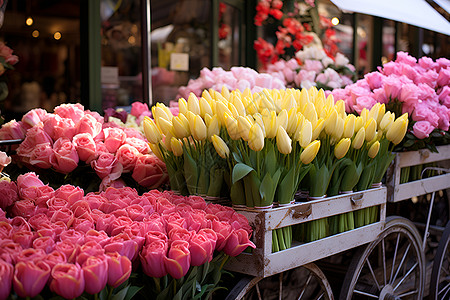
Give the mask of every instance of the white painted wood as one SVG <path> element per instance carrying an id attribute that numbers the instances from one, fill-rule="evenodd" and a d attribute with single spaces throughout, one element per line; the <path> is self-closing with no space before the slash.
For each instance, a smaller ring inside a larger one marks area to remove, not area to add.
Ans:
<path id="1" fill-rule="evenodd" d="M 450 159 L 450 145 L 443 146 L 437 146 L 438 153 L 432 152 L 428 149 L 422 149 L 417 151 L 413 151 L 398 153 L 400 158 L 398 164 L 399 168 L 434 162 Z"/>
<path id="2" fill-rule="evenodd" d="M 430 193 L 441 190 L 444 190 L 450 188 L 450 173 L 441 175 L 402 184 L 400 184 L 394 188 L 393 194 L 390 195 L 389 202 L 395 202 L 402 201 L 406 199 L 409 199 L 414 196 L 418 196 Z"/>

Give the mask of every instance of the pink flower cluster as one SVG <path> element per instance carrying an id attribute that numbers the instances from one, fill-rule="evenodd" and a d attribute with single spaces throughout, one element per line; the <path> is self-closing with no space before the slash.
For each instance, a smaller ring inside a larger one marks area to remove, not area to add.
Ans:
<path id="1" fill-rule="evenodd" d="M 0 139 L 24 139 L 17 150 L 18 156 L 23 163 L 43 169 L 48 169 L 52 168 L 58 172 L 67 174 L 75 170 L 81 162 L 90 165 L 102 180 L 103 186 L 108 186 L 112 184 L 124 184 L 120 179 L 122 173 L 131 172 L 134 180 L 141 186 L 155 188 L 166 182 L 168 178 L 164 163 L 152 154 L 145 138 L 138 130 L 131 128 L 123 128 L 112 122 L 106 123 L 98 113 L 85 110 L 81 104 L 63 104 L 55 108 L 54 113 L 49 113 L 42 109 L 34 109 L 25 114 L 20 122 L 12 121 L 3 125 L 0 131 Z M 133 110 L 143 110 L 137 107 Z"/>
<path id="2" fill-rule="evenodd" d="M 340 88 L 353 83 L 353 81 L 349 75 L 337 72 L 335 69 L 346 68 L 351 72 L 355 70 L 353 65 L 349 64 L 348 60 L 339 52 L 334 60 L 326 55 L 325 51 L 316 47 L 309 47 L 304 50 L 297 52 L 296 57 L 287 61 L 281 59 L 274 63 L 267 66 L 266 72 L 277 78 L 281 79 L 288 87 L 305 88 L 309 89 L 310 87 L 320 85 L 320 87 L 331 89 Z M 310 49 L 314 49 L 314 54 L 310 54 Z M 298 63 L 297 58 L 302 64 Z"/>
<path id="3" fill-rule="evenodd" d="M 79 187 L 65 185 L 55 190 L 45 184 L 33 173 L 18 176 L 17 184 L 12 182 L 7 186 L 0 187 L 0 195 L 7 193 L 15 195 L 13 203 L 0 202 L 0 286 L 0 299 L 7 299 L 12 289 L 21 297 L 36 297 L 48 283 L 51 291 L 67 299 L 73 299 L 85 292 L 92 294 L 99 293 L 107 284 L 115 288 L 128 279 L 132 270 L 142 266 L 144 272 L 150 277 L 161 277 L 168 274 L 177 279 L 183 277 L 191 266 L 198 266 L 211 261 L 215 251 L 222 251 L 231 256 L 239 255 L 247 246 L 255 247 L 249 239 L 251 229 L 246 218 L 230 208 L 214 204 L 208 204 L 199 196 L 177 196 L 173 192 L 152 190 L 139 196 L 136 190 L 127 187 L 118 189 L 109 187 L 105 192 L 85 194 Z M 10 218 L 5 214 L 5 210 L 10 213 Z"/>
<path id="4" fill-rule="evenodd" d="M 230 91 L 238 89 L 242 92 L 248 88 L 254 93 L 257 92 L 261 92 L 264 88 L 271 89 L 285 89 L 286 87 L 282 79 L 271 76 L 270 74 L 260 73 L 250 68 L 242 67 L 232 67 L 230 71 L 225 71 L 220 67 L 216 67 L 211 70 L 204 68 L 200 71 L 200 77 L 197 79 L 191 79 L 186 87 L 180 87 L 178 91 L 177 99 L 181 97 L 187 99 L 192 91 L 196 96 L 201 96 L 202 90 L 211 88 L 220 92 L 223 86 L 227 87 Z"/>
<path id="5" fill-rule="evenodd" d="M 376 102 L 385 103 L 387 107 L 397 102 L 401 105 L 401 113 L 408 113 L 414 122 L 413 133 L 419 139 L 427 138 L 434 129 L 438 128 L 445 131 L 449 131 L 450 109 L 450 60 L 441 57 L 435 61 L 428 57 L 423 57 L 418 60 L 404 52 L 397 52 L 397 60 L 384 64 L 378 71 L 366 74 L 363 79 L 359 80 L 354 84 L 341 89 L 335 89 L 332 93 L 336 100 L 343 99 L 346 103 L 347 112 L 355 111 L 359 113 L 364 108 L 370 109 Z"/>
<path id="6" fill-rule="evenodd" d="M 4 61 L 0 63 L 0 75 L 1 75 L 7 70 L 5 69 L 10 69 L 12 65 L 15 65 L 18 61 L 18 57 L 15 55 L 13 55 L 13 50 L 7 46 L 6 47 L 6 43 L 0 42 L 0 56 L 3 60 Z"/>

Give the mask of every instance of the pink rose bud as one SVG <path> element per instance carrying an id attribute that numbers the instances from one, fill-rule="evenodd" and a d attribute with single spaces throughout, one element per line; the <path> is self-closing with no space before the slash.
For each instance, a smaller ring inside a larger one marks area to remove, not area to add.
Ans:
<path id="1" fill-rule="evenodd" d="M 28 111 L 22 118 L 22 123 L 29 128 L 30 128 L 36 125 L 40 122 L 44 120 L 47 114 L 47 111 L 43 109 L 38 108 Z"/>
<path id="2" fill-rule="evenodd" d="M 140 185 L 151 189 L 156 188 L 160 186 L 165 183 L 168 179 L 168 175 L 166 169 L 165 164 L 154 155 L 142 155 L 137 159 L 135 167 L 133 171 L 132 178 Z"/>
<path id="3" fill-rule="evenodd" d="M 108 285 L 109 285 L 115 288 L 127 280 L 131 274 L 132 266 L 131 261 L 125 256 L 120 255 L 116 252 L 112 253 L 107 253 L 108 265 Z"/>
<path id="4" fill-rule="evenodd" d="M 55 250 L 56 250 L 64 254 L 67 262 L 75 262 L 77 256 L 79 251 L 79 247 L 78 245 L 73 243 L 69 240 L 65 240 L 60 242 L 56 243 Z"/>
<path id="5" fill-rule="evenodd" d="M 50 162 L 55 169 L 59 172 L 66 174 L 71 172 L 78 166 L 79 158 L 75 147 L 69 139 L 65 138 L 59 138 L 53 146 L 54 153 L 50 157 Z"/>
<path id="6" fill-rule="evenodd" d="M 87 163 L 90 163 L 96 156 L 96 144 L 93 138 L 90 134 L 86 133 L 80 133 L 76 135 L 75 135 L 73 139 L 73 144 L 74 144 L 80 159 L 81 160 Z"/>
<path id="7" fill-rule="evenodd" d="M 126 138 L 126 134 L 124 133 L 123 129 L 119 128 L 104 128 L 103 131 L 105 136 L 105 140 L 104 142 L 106 147 L 110 153 L 115 153 L 120 146 L 124 143 Z"/>
<path id="8" fill-rule="evenodd" d="M 85 115 L 84 108 L 81 104 L 77 103 L 76 104 L 72 104 L 68 103 L 70 104 L 62 104 L 58 106 L 54 109 L 55 114 L 58 115 L 63 118 L 67 118 L 73 120 L 73 122 L 78 123 L 82 118 Z"/>
<path id="9" fill-rule="evenodd" d="M 1 180 L 3 181 L 0 181 L 0 208 L 4 210 L 8 207 L 12 205 L 13 205 L 14 202 L 18 200 L 18 192 L 16 184 L 13 181 L 9 182 L 5 180 Z"/>
<path id="10" fill-rule="evenodd" d="M 25 262 L 21 261 L 16 264 L 14 274 L 13 281 L 14 291 L 21 297 L 34 297 L 38 295 L 42 290 L 47 282 L 50 275 L 50 269 L 49 265 L 42 261 L 35 262 L 31 261 L 27 261 Z"/>
<path id="11" fill-rule="evenodd" d="M 4 260 L 0 259 L 0 299 L 2 300 L 7 299 L 10 295 L 11 288 L 14 269 L 14 268 L 11 264 L 4 261 Z"/>
<path id="12" fill-rule="evenodd" d="M 33 243 L 33 248 L 37 249 L 41 249 L 45 251 L 44 252 L 48 254 L 48 253 L 52 252 L 55 246 L 55 242 L 54 241 L 51 237 L 47 236 L 43 236 L 45 237 L 40 237 L 34 240 Z"/>
<path id="13" fill-rule="evenodd" d="M 55 265 L 59 263 L 63 263 L 66 262 L 66 257 L 64 253 L 60 251 L 56 250 L 55 250 L 45 256 L 44 260 L 50 267 L 51 271 Z"/>
<path id="14" fill-rule="evenodd" d="M 79 264 L 65 263 L 59 263 L 54 266 L 51 272 L 52 280 L 50 285 L 50 289 L 57 294 L 67 299 L 73 299 L 80 296 L 83 292 L 85 288 L 85 284 L 84 273 Z"/>
<path id="15" fill-rule="evenodd" d="M 145 245 L 140 255 L 140 259 L 145 274 L 151 277 L 155 277 L 159 278 L 165 276 L 167 273 L 164 261 L 166 257 L 168 246 L 167 242 L 163 240 L 155 240 Z"/>
<path id="16" fill-rule="evenodd" d="M 82 268 L 84 273 L 85 287 L 85 291 L 90 294 L 96 294 L 100 292 L 106 286 L 108 278 L 108 261 L 106 255 L 101 255 L 99 256 L 92 256 L 88 257 L 84 263 Z"/>
<path id="17" fill-rule="evenodd" d="M 167 271 L 174 279 L 179 279 L 186 275 L 190 267 L 191 255 L 189 249 L 189 242 L 181 240 L 177 240 L 172 242 L 167 257 L 164 257 L 164 263 Z"/>
<path id="18" fill-rule="evenodd" d="M 31 187 L 35 187 L 44 186 L 44 184 L 34 172 L 30 172 L 22 175 L 19 175 L 17 179 L 17 187 L 18 185 L 19 190 L 25 188 Z"/>
<path id="19" fill-rule="evenodd" d="M 76 134 L 87 134 L 94 138 L 102 131 L 102 123 L 98 122 L 93 115 L 85 114 L 76 125 Z"/>

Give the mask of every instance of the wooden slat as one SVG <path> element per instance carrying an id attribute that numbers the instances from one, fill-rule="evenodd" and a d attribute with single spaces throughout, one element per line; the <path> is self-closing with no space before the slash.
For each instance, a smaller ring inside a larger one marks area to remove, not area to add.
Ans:
<path id="1" fill-rule="evenodd" d="M 404 200 L 409 199 L 414 196 L 418 196 L 430 193 L 441 190 L 448 189 L 450 186 L 450 173 L 442 175 L 423 179 L 406 183 L 400 184 L 394 188 L 393 193 L 389 195 L 388 201 L 392 202 L 396 202 Z"/>
<path id="2" fill-rule="evenodd" d="M 427 149 L 423 149 L 416 151 L 403 152 L 397 154 L 400 158 L 397 166 L 401 168 L 411 166 L 440 161 L 450 159 L 450 145 L 446 145 L 437 147 L 438 153 L 432 152 Z"/>

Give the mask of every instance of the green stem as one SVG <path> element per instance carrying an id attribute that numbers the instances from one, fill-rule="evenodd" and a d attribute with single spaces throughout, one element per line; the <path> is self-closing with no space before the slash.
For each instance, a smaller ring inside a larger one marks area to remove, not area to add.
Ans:
<path id="1" fill-rule="evenodd" d="M 108 286 L 108 296 L 107 298 L 108 300 L 112 298 L 112 296 L 114 288 L 112 286 Z"/>
<path id="2" fill-rule="evenodd" d="M 160 294 L 161 291 L 160 278 L 152 277 L 154 281 L 156 288 L 158 294 Z"/>

